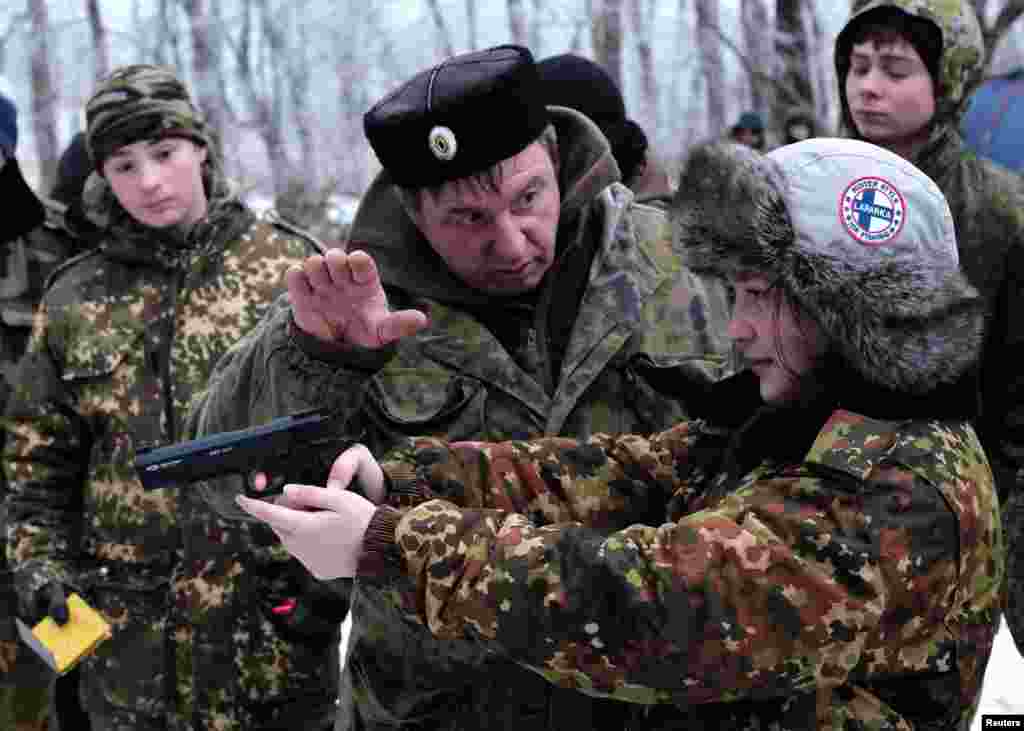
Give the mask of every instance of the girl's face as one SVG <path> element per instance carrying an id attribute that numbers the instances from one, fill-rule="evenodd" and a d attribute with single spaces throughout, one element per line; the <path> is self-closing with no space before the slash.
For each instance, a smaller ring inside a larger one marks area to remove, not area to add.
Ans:
<path id="1" fill-rule="evenodd" d="M 751 273 L 738 276 L 733 282 L 735 293 L 735 303 L 727 333 L 760 381 L 760 394 L 765 403 L 778 404 L 792 403 L 800 396 L 804 376 L 811 372 L 820 361 L 827 348 L 827 339 L 814 321 L 800 312 L 785 296 L 781 288 L 772 286 L 770 280 L 764 275 Z"/>
<path id="2" fill-rule="evenodd" d="M 168 137 L 154 140 L 146 140 L 124 146 L 115 151 L 102 165 L 103 172 L 120 204 L 134 219 L 145 225 L 156 228 L 195 223 L 207 213 L 207 200 L 202 178 L 202 164 L 207 158 L 207 148 L 186 138 Z"/>

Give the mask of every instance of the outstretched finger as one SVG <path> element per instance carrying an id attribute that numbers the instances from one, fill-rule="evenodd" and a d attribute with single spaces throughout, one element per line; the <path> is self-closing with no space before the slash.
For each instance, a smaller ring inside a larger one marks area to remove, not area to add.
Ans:
<path id="1" fill-rule="evenodd" d="M 377 335 L 382 346 L 401 339 L 414 335 L 427 327 L 429 320 L 424 312 L 413 309 L 407 309 L 391 313 L 380 322 L 377 327 Z"/>

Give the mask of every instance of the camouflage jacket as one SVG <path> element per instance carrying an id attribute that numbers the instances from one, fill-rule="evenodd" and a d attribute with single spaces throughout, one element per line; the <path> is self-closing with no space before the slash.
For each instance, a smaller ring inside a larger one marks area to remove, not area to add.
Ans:
<path id="1" fill-rule="evenodd" d="M 1019 285 L 1024 279 L 1024 178 L 974 154 L 963 142 L 958 129 L 966 107 L 971 83 L 978 80 L 984 49 L 980 30 L 970 3 L 940 0 L 857 0 L 848 25 L 861 14 L 881 5 L 894 5 L 913 15 L 931 20 L 939 26 L 943 34 L 942 75 L 938 89 L 936 111 L 929 140 L 911 161 L 936 182 L 949 202 L 956 228 L 961 264 L 970 281 L 989 301 L 988 325 L 980 379 L 981 417 L 977 424 L 978 433 L 992 465 L 1003 510 L 1004 535 L 1008 549 L 1006 619 L 1020 651 L 1024 653 L 1024 543 L 1024 377 L 1018 364 L 1024 361 L 1024 289 Z M 842 117 L 847 132 L 855 129 L 842 93 Z"/>
<path id="2" fill-rule="evenodd" d="M 221 200 L 186 236 L 128 226 L 109 229 L 98 249 L 75 258 L 59 270 L 43 299 L 5 420 L 7 437 L 4 457 L 10 472 L 10 520 L 6 545 L 25 613 L 31 615 L 37 590 L 50 581 L 61 582 L 78 591 L 111 620 L 115 635 L 87 660 L 82 676 L 87 708 L 124 719 L 156 719 L 172 728 L 259 729 L 258 713 L 270 724 L 294 689 L 329 685 L 330 642 L 301 647 L 278 635 L 272 603 L 296 594 L 304 571 L 288 558 L 270 532 L 225 524 L 186 488 L 143 492 L 132 465 L 139 447 L 177 441 L 190 435 L 185 419 L 191 400 L 205 388 L 221 355 L 256 323 L 283 288 L 283 271 L 312 252 L 312 241 L 272 217 L 256 217 L 234 198 Z"/>
<path id="3" fill-rule="evenodd" d="M 45 283 L 52 270 L 76 251 L 80 244 L 64 227 L 62 206 L 54 201 L 38 199 L 22 178 L 16 160 L 8 160 L 0 174 L 0 188 L 4 193 L 9 215 L 5 221 L 5 230 L 15 229 L 15 235 L 0 243 L 0 372 L 0 413 L 6 402 L 17 363 L 24 352 L 31 331 L 33 312 L 42 295 Z M 15 672 L 15 658 L 19 651 L 13 617 L 17 611 L 17 602 L 5 555 L 0 555 L 0 684 L 28 679 L 37 686 L 41 681 L 40 674 L 47 671 L 40 662 L 19 663 Z M 0 535 L 4 535 L 7 515 L 5 477 L 0 474 Z"/>
<path id="4" fill-rule="evenodd" d="M 379 454 L 411 435 L 433 435 L 456 439 L 506 439 L 545 435 L 660 430 L 683 417 L 686 406 L 675 397 L 697 397 L 729 368 L 730 345 L 725 341 L 726 303 L 721 286 L 698 280 L 682 266 L 663 210 L 634 204 L 631 193 L 619 184 L 608 144 L 588 119 L 566 110 L 557 117 L 563 199 L 558 238 L 561 253 L 534 305 L 499 303 L 463 285 L 439 265 L 432 251 L 405 215 L 386 178 L 378 178 L 362 202 L 351 232 L 351 242 L 373 254 L 394 300 L 424 309 L 431 321 L 428 329 L 385 353 L 332 352 L 316 347 L 294 329 L 287 305 L 266 320 L 261 334 L 234 351 L 211 392 L 198 422 L 204 434 L 233 429 L 313 406 L 336 407 L 350 431 Z M 468 642 L 437 639 L 402 617 L 379 589 L 356 585 L 352 603 L 352 625 L 337 728 L 378 728 L 400 723 L 409 728 L 467 727 L 504 727 L 502 714 L 519 710 L 527 698 L 586 723 L 594 703 L 577 693 L 565 692 L 561 703 L 551 702 L 550 686 L 533 674 Z M 231 498 L 238 484 L 226 481 L 210 490 L 210 498 L 224 513 L 241 517 Z M 557 376 L 550 365 L 556 333 L 569 331 Z"/>
<path id="5" fill-rule="evenodd" d="M 479 646 L 531 669 L 554 685 L 623 701 L 635 711 L 601 728 L 834 730 L 968 729 L 994 635 L 1002 562 L 1001 536 L 992 475 L 972 426 L 961 420 L 883 420 L 826 408 L 807 417 L 789 412 L 754 416 L 741 431 L 692 420 L 650 437 L 598 435 L 582 441 L 559 438 L 491 444 L 418 439 L 381 462 L 392 483 L 389 506 L 379 508 L 368 529 L 358 581 L 386 585 L 409 620 L 423 623 L 439 638 L 473 637 Z M 742 451 L 744 438 L 754 446 L 777 440 L 785 450 L 756 450 L 752 465 L 730 470 L 722 453 Z M 571 725 L 540 721 L 539 728 L 567 728 Z"/>

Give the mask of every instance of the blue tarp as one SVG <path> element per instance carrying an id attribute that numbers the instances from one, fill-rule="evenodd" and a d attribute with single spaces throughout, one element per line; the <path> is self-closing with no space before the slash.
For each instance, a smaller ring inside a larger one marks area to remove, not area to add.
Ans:
<path id="1" fill-rule="evenodd" d="M 1024 69 L 1019 69 L 1010 74 L 988 80 L 975 91 L 970 100 L 962 124 L 962 133 L 967 144 L 980 155 L 991 159 L 1015 171 L 1024 172 Z"/>

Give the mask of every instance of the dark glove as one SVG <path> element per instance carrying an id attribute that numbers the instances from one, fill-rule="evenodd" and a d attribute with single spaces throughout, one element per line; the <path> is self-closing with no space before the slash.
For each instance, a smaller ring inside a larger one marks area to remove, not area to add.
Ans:
<path id="1" fill-rule="evenodd" d="M 51 582 L 42 587 L 37 593 L 36 600 L 36 617 L 40 620 L 48 616 L 52 617 L 58 625 L 63 626 L 69 621 L 70 617 L 67 601 L 66 591 L 64 585 L 57 582 Z"/>

